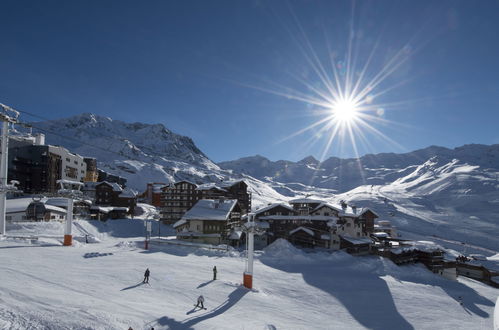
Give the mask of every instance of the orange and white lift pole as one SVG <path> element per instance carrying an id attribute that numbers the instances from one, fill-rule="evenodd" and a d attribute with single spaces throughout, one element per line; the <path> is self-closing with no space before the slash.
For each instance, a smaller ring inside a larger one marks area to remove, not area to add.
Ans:
<path id="1" fill-rule="evenodd" d="M 73 212 L 73 208 L 74 198 L 81 197 L 82 193 L 80 189 L 83 185 L 83 183 L 77 181 L 63 180 L 58 180 L 57 183 L 60 184 L 59 194 L 67 198 L 67 209 L 65 226 L 64 235 L 63 246 L 72 246 L 72 232 Z"/>
<path id="2" fill-rule="evenodd" d="M 247 244 L 247 257 L 246 268 L 243 277 L 243 284 L 247 289 L 252 289 L 253 277 L 253 267 L 254 245 L 255 223 L 254 221 L 255 215 L 254 213 L 248 213 L 248 220 L 244 227 L 247 234 L 246 238 Z"/>

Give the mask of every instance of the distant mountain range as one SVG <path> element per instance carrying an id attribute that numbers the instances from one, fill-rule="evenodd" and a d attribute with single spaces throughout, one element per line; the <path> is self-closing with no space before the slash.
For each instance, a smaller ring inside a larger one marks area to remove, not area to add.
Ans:
<path id="1" fill-rule="evenodd" d="M 259 155 L 215 164 L 187 137 L 175 134 L 160 124 L 127 123 L 106 117 L 87 113 L 64 119 L 33 123 L 34 127 L 46 135 L 48 143 L 67 147 L 71 151 L 85 156 L 97 158 L 99 168 L 127 178 L 130 187 L 143 191 L 147 182 L 170 182 L 184 179 L 197 183 L 216 182 L 243 178 L 247 181 L 253 194 L 253 205 L 258 208 L 270 202 L 283 201 L 300 196 L 310 196 L 334 203 L 342 199 L 360 205 L 371 206 L 383 218 L 389 218 L 402 229 L 417 235 L 444 235 L 449 240 L 465 241 L 497 251 L 499 247 L 497 240 L 499 236 L 499 145 L 467 145 L 453 149 L 434 146 L 404 154 L 385 153 L 365 156 L 358 159 L 342 159 L 333 157 L 321 162 L 310 156 L 298 162 L 281 160 L 273 162 Z"/>

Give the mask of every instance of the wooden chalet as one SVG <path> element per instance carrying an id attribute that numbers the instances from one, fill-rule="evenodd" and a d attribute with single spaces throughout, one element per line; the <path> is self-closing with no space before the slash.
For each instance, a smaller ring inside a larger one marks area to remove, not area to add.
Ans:
<path id="1" fill-rule="evenodd" d="M 240 237 L 232 235 L 241 223 L 241 209 L 236 199 L 231 200 L 221 199 L 219 200 L 207 199 L 205 200 L 200 200 L 173 225 L 177 232 L 177 239 L 200 243 L 215 244 L 222 244 L 237 241 Z"/>
<path id="2" fill-rule="evenodd" d="M 124 189 L 117 183 L 105 181 L 95 185 L 95 206 L 101 206 L 120 207 L 128 209 L 127 213 L 133 216 L 137 201 L 137 194 L 133 190 L 129 189 Z"/>

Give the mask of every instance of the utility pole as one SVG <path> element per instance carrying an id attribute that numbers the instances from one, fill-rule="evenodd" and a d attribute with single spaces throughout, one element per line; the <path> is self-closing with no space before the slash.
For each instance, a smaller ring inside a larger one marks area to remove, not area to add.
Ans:
<path id="1" fill-rule="evenodd" d="M 0 103 L 0 121 L 2 121 L 2 136 L 1 147 L 0 170 L 0 236 L 4 236 L 6 233 L 6 196 L 8 191 L 16 190 L 14 185 L 7 185 L 8 171 L 8 151 L 9 129 L 9 123 L 16 123 L 19 115 L 19 112 L 7 106 Z"/>

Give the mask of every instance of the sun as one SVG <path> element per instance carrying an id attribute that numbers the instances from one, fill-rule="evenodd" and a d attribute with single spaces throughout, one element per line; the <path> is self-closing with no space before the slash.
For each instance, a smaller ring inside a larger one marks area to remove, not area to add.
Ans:
<path id="1" fill-rule="evenodd" d="M 349 123 L 353 121 L 357 118 L 359 114 L 359 110 L 357 105 L 354 101 L 347 99 L 341 99 L 334 102 L 331 108 L 332 114 L 332 119 L 340 123 Z"/>

